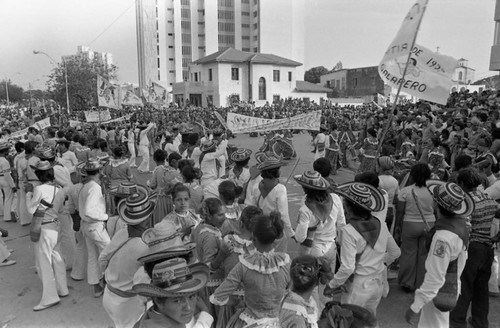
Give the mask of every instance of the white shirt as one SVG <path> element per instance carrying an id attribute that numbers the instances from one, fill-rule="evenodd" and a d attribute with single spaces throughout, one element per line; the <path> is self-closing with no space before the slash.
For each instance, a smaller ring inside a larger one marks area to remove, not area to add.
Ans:
<path id="1" fill-rule="evenodd" d="M 492 199 L 496 200 L 500 199 L 500 180 L 498 180 L 485 190 L 484 192 L 489 195 Z"/>
<path id="2" fill-rule="evenodd" d="M 82 220 L 91 223 L 99 221 L 105 221 L 108 219 L 108 215 L 106 213 L 106 209 L 104 195 L 103 197 L 101 186 L 96 182 L 91 180 L 83 185 L 78 198 L 79 212 Z"/>
<path id="3" fill-rule="evenodd" d="M 399 192 L 399 184 L 397 180 L 397 179 L 390 175 L 379 175 L 379 188 L 385 190 L 388 194 L 389 203 L 393 205 L 394 198 Z"/>
<path id="4" fill-rule="evenodd" d="M 385 224 L 381 222 L 380 226 L 381 228 L 379 236 L 373 248 L 369 246 L 363 236 L 350 224 L 346 225 L 341 231 L 341 266 L 329 284 L 330 288 L 335 288 L 344 284 L 353 273 L 362 276 L 367 276 L 381 274 L 385 269 L 384 263 L 388 265 L 400 256 L 401 252 Z M 356 262 L 356 254 L 361 254 L 357 263 Z"/>
<path id="5" fill-rule="evenodd" d="M 75 167 L 78 163 L 78 160 L 74 152 L 68 150 L 67 152 L 62 153 L 60 159 L 59 157 L 59 162 L 65 166 L 68 170 L 70 174 L 71 173 L 75 172 Z"/>
<path id="6" fill-rule="evenodd" d="M 433 238 L 425 264 L 426 271 L 423 284 L 415 292 L 414 302 L 411 306 L 412 312 L 419 313 L 423 306 L 433 300 L 436 296 L 440 288 L 444 285 L 446 272 L 450 262 L 458 258 L 457 277 L 458 291 L 462 290 L 460 278 L 467 258 L 467 252 L 462 240 L 458 235 L 446 230 L 437 230 Z"/>

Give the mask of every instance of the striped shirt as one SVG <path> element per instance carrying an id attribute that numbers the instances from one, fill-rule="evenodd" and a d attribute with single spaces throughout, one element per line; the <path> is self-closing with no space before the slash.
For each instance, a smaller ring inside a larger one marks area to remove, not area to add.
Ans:
<path id="1" fill-rule="evenodd" d="M 489 245 L 493 244 L 490 237 L 492 222 L 496 212 L 500 207 L 500 205 L 489 196 L 481 191 L 474 191 L 469 193 L 474 201 L 475 205 L 475 209 L 471 216 L 471 225 L 470 242 L 477 242 Z"/>

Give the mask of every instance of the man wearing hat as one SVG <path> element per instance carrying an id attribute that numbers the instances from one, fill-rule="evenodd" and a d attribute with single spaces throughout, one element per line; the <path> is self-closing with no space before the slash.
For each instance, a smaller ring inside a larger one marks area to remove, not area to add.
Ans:
<path id="1" fill-rule="evenodd" d="M 458 296 L 457 286 L 467 258 L 468 230 L 466 223 L 466 217 L 470 216 L 474 210 L 474 202 L 470 195 L 464 192 L 457 184 L 453 183 L 434 180 L 428 180 L 427 186 L 433 198 L 437 205 L 438 215 L 435 225 L 436 231 L 432 239 L 425 265 L 426 271 L 423 283 L 415 292 L 414 300 L 410 307 L 405 314 L 406 321 L 411 324 L 418 322 L 418 327 L 449 327 L 449 308 L 443 308 L 443 303 L 439 302 L 438 293 L 445 283 L 446 274 L 449 267 L 456 268 L 456 281 L 449 281 L 450 285 L 456 287 L 453 295 L 445 289 L 451 299 L 456 300 Z M 417 320 L 420 312 L 420 321 Z"/>
<path id="2" fill-rule="evenodd" d="M 102 284 L 103 273 L 98 266 L 98 259 L 101 252 L 110 243 L 110 238 L 106 230 L 105 223 L 108 218 L 106 211 L 105 200 L 102 191 L 100 180 L 100 173 L 101 165 L 98 159 L 93 158 L 82 165 L 82 170 L 87 176 L 88 181 L 85 182 L 81 190 L 78 198 L 79 212 L 82 222 L 81 222 L 87 248 L 88 255 L 87 270 L 87 282 L 94 287 L 94 297 L 100 297 L 104 291 Z"/>
<path id="3" fill-rule="evenodd" d="M 199 263 L 188 265 L 185 259 L 177 257 L 162 262 L 155 265 L 152 270 L 152 280 L 150 284 L 135 284 L 132 290 L 138 294 L 152 299 L 153 305 L 133 328 L 187 327 L 210 327 L 213 322 L 213 318 L 208 312 L 207 306 L 203 302 L 198 296 L 198 292 L 206 286 L 209 276 L 209 267 L 205 264 Z"/>
<path id="4" fill-rule="evenodd" d="M 103 298 L 103 306 L 106 311 L 114 323 L 116 328 L 126 327 L 130 327 L 138 321 L 144 311 L 144 306 L 142 300 L 136 294 L 131 292 L 134 276 L 138 269 L 142 267 L 142 263 L 136 259 L 148 250 L 148 245 L 142 241 L 142 233 L 151 226 L 151 215 L 154 211 L 155 203 L 150 201 L 147 193 L 137 191 L 118 203 L 117 208 L 121 218 L 127 225 L 127 228 L 119 230 L 113 237 L 110 243 L 104 248 L 99 257 L 99 262 L 100 270 L 105 273 L 106 285 Z"/>
<path id="5" fill-rule="evenodd" d="M 372 215 L 372 212 L 380 212 L 385 206 L 385 201 L 381 192 L 373 186 L 359 182 L 352 182 L 338 186 L 337 193 L 344 198 L 344 208 L 347 225 L 341 229 L 341 266 L 329 284 L 329 288 L 325 289 L 325 295 L 331 295 L 333 289 L 342 287 L 343 291 L 341 302 L 361 306 L 367 309 L 375 315 L 383 292 L 383 274 L 385 273 L 386 265 L 390 265 L 401 254 L 399 248 L 385 225 Z"/>

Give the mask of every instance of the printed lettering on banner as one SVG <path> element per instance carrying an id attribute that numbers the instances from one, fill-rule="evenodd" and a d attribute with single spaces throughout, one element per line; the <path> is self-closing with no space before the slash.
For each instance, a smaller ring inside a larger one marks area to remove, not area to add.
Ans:
<path id="1" fill-rule="evenodd" d="M 122 94 L 121 104 L 123 105 L 134 106 L 143 106 L 143 103 L 141 99 L 131 91 L 129 90 L 125 90 Z"/>
<path id="2" fill-rule="evenodd" d="M 228 128 L 226 122 L 224 122 L 224 120 L 220 114 L 221 113 L 219 113 L 216 111 L 214 111 L 214 114 L 219 121 L 224 127 L 225 128 L 227 129 Z"/>
<path id="3" fill-rule="evenodd" d="M 282 119 L 265 119 L 256 117 L 252 117 L 233 113 L 228 113 L 227 120 L 227 128 L 234 133 L 241 133 L 260 132 L 285 129 L 300 129 L 317 131 L 320 129 L 321 117 L 321 111 L 317 110 L 309 113 L 303 114 L 288 118 Z"/>
<path id="4" fill-rule="evenodd" d="M 95 122 L 105 122 L 111 120 L 111 116 L 109 110 L 101 110 L 100 112 L 98 111 L 85 111 L 85 113 L 86 121 L 90 123 Z"/>

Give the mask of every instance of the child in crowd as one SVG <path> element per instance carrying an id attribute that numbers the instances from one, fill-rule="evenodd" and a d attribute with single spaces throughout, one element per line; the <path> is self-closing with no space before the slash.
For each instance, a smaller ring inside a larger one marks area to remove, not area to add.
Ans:
<path id="1" fill-rule="evenodd" d="M 226 216 L 227 220 L 223 224 L 221 230 L 223 236 L 224 236 L 231 232 L 238 233 L 239 229 L 239 223 L 238 221 L 241 215 L 244 205 L 238 203 L 236 200 L 242 193 L 242 187 L 237 187 L 233 182 L 229 181 L 222 181 L 218 188 L 220 198 L 226 209 Z"/>
<path id="2" fill-rule="evenodd" d="M 280 305 L 290 280 L 289 273 L 290 258 L 287 253 L 275 252 L 273 246 L 275 241 L 283 236 L 284 224 L 278 212 L 271 212 L 270 215 L 261 215 L 255 218 L 252 228 L 252 239 L 257 251 L 251 254 L 241 256 L 239 261 L 223 282 L 209 298 L 212 303 L 218 305 L 227 305 L 232 294 L 242 285 L 244 289 L 245 307 L 236 312 L 226 326 L 232 328 L 252 326 L 280 327 L 279 319 Z"/>
<path id="3" fill-rule="evenodd" d="M 190 234 L 192 229 L 198 225 L 199 220 L 195 213 L 189 209 L 189 205 L 190 195 L 189 190 L 186 186 L 179 182 L 180 183 L 175 184 L 172 190 L 171 195 L 173 202 L 174 210 L 164 217 L 162 221 L 155 226 L 161 225 L 165 221 L 170 221 L 174 222 L 178 229 L 182 230 L 185 235 L 183 239 L 189 239 Z"/>

